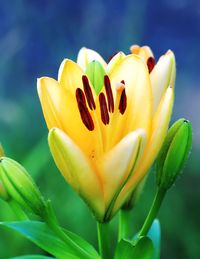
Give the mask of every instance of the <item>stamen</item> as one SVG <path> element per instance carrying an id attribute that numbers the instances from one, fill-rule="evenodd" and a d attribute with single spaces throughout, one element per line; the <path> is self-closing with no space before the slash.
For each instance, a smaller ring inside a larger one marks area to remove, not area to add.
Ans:
<path id="1" fill-rule="evenodd" d="M 104 83 L 106 91 L 107 98 L 108 102 L 108 108 L 109 112 L 112 112 L 113 114 L 114 110 L 114 103 L 113 94 L 112 92 L 110 80 L 108 76 L 106 74 L 104 77 Z"/>
<path id="2" fill-rule="evenodd" d="M 84 93 L 82 90 L 83 89 L 77 88 L 76 91 L 76 98 L 78 103 L 81 102 L 86 106 L 86 101 Z"/>
<path id="3" fill-rule="evenodd" d="M 121 94 L 121 96 L 119 106 L 119 110 L 122 115 L 123 115 L 126 109 L 127 105 L 127 98 L 125 90 L 125 88 L 124 88 Z"/>
<path id="4" fill-rule="evenodd" d="M 99 98 L 100 107 L 101 113 L 101 117 L 102 121 L 105 125 L 109 124 L 109 115 L 107 106 L 106 99 L 104 93 L 100 93 Z"/>
<path id="5" fill-rule="evenodd" d="M 79 88 L 77 88 L 76 91 L 76 98 L 78 106 L 78 107 L 82 121 L 89 131 L 93 131 L 94 129 L 94 124 L 91 116 L 86 105 L 86 102 L 85 97 L 83 91 Z"/>
<path id="6" fill-rule="evenodd" d="M 147 61 L 147 64 L 148 68 L 150 74 L 153 69 L 155 65 L 155 59 L 153 57 L 149 57 Z"/>
<path id="7" fill-rule="evenodd" d="M 84 89 L 84 92 L 86 96 L 87 102 L 91 110 L 94 110 L 96 107 L 93 96 L 91 88 L 89 84 L 89 82 L 87 76 L 83 75 L 82 78 L 83 85 Z"/>

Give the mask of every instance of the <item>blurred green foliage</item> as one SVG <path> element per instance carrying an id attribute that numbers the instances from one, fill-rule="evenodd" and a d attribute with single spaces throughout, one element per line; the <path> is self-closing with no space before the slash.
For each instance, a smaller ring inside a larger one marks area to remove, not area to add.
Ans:
<path id="1" fill-rule="evenodd" d="M 45 197 L 51 199 L 60 221 L 63 226 L 85 238 L 97 247 L 96 230 L 95 221 L 87 207 L 65 182 L 55 166 L 50 154 L 47 142 L 47 131 L 36 92 L 36 78 L 45 75 L 55 77 L 60 63 L 65 56 L 75 59 L 78 49 L 83 45 L 96 49 L 107 57 L 117 50 L 121 49 L 127 53 L 129 45 L 134 43 L 151 45 L 157 57 L 169 48 L 174 49 L 177 60 L 177 71 L 176 98 L 173 121 L 180 117 L 184 117 L 192 121 L 194 128 L 194 142 L 192 152 L 183 176 L 169 192 L 161 209 L 159 216 L 161 222 L 162 238 L 161 258 L 166 259 L 181 258 L 198 259 L 200 254 L 200 226 L 199 222 L 200 208 L 200 187 L 199 163 L 200 141 L 200 120 L 197 112 L 200 108 L 200 92 L 199 88 L 200 76 L 196 62 L 200 57 L 199 44 L 200 35 L 195 26 L 200 22 L 199 4 L 196 0 L 188 1 L 160 1 L 155 5 L 148 1 L 111 1 L 77 1 L 75 5 L 72 1 L 62 1 L 32 0 L 6 1 L 2 0 L 0 6 L 1 23 L 0 28 L 0 47 L 1 51 L 0 68 L 0 141 L 4 146 L 6 155 L 16 160 L 26 167 L 37 183 Z M 33 253 L 43 253 L 36 246 L 13 232 L 0 228 L 0 258 L 4 259 L 14 256 Z M 155 192 L 155 175 L 153 169 L 149 176 L 143 194 L 132 214 L 132 232 L 138 231 L 149 208 Z M 15 216 L 6 203 L 0 200 L 0 220 L 16 220 Z M 112 232 L 116 235 L 117 216 L 112 222 Z"/>

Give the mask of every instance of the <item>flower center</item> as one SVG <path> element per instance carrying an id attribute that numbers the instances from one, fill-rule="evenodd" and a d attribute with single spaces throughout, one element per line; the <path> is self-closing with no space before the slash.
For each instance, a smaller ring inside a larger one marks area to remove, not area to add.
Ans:
<path id="1" fill-rule="evenodd" d="M 96 106 L 89 81 L 86 75 L 82 75 L 83 91 L 80 87 L 76 89 L 76 98 L 79 111 L 81 119 L 83 123 L 89 131 L 93 131 L 95 127 L 94 128 L 94 123 L 91 115 L 89 109 L 92 111 L 96 109 Z M 102 92 L 99 95 L 99 103 L 101 115 L 101 119 L 104 125 L 108 125 L 110 121 L 110 114 L 118 111 L 114 111 L 114 102 L 113 94 L 109 77 L 106 74 L 104 77 L 104 84 L 106 95 Z M 115 102 L 118 106 L 118 110 L 122 116 L 125 113 L 127 105 L 127 98 L 125 88 L 125 83 L 123 79 L 120 84 L 123 85 L 123 89 L 121 92 L 120 100 L 117 103 Z M 116 90 L 117 92 L 117 87 Z"/>

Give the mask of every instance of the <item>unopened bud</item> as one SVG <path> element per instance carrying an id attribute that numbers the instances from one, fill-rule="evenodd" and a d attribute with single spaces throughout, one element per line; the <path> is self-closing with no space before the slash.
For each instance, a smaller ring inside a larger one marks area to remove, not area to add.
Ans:
<path id="1" fill-rule="evenodd" d="M 9 201 L 9 196 L 4 187 L 1 181 L 0 182 L 0 199 L 2 199 L 6 201 Z"/>
<path id="2" fill-rule="evenodd" d="M 44 210 L 45 204 L 44 200 L 40 192 L 32 179 L 25 169 L 18 163 L 15 161 L 6 157 L 1 157 L 0 160 L 0 182 L 3 189 L 2 189 L 7 196 L 11 199 L 18 203 L 23 209 L 30 211 L 37 215 L 42 216 Z M 1 196 L 1 192 L 0 190 L 0 194 Z"/>
<path id="3" fill-rule="evenodd" d="M 181 120 L 176 121 L 169 130 L 161 150 L 158 156 L 156 166 L 156 178 L 158 186 L 165 189 L 169 189 L 175 181 L 177 177 L 180 173 L 188 157 L 189 152 L 191 148 L 192 140 L 192 126 L 190 122 L 184 119 L 179 119 Z"/>

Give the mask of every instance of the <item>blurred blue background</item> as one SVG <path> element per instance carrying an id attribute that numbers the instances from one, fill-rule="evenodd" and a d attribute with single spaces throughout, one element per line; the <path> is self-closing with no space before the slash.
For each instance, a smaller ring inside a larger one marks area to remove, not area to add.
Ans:
<path id="1" fill-rule="evenodd" d="M 200 144 L 200 70 L 199 66 L 200 54 L 200 0 L 166 0 L 154 1 L 150 0 L 102 1 L 94 0 L 74 1 L 64 0 L 60 1 L 46 0 L 15 0 L 11 1 L 1 0 L 0 5 L 0 139 L 5 149 L 6 154 L 22 163 L 29 171 L 37 182 L 45 196 L 51 198 L 61 223 L 70 230 L 80 234 L 96 246 L 96 236 L 95 223 L 86 206 L 68 186 L 58 172 L 50 156 L 46 142 L 47 131 L 42 114 L 36 90 L 36 78 L 44 75 L 56 77 L 60 63 L 65 57 L 76 59 L 78 50 L 83 46 L 97 50 L 107 59 L 118 50 L 128 53 L 130 45 L 135 44 L 152 46 L 156 59 L 170 48 L 175 52 L 177 63 L 176 97 L 172 121 L 179 118 L 184 117 L 192 121 L 194 129 L 193 149 L 188 163 L 183 174 L 169 193 L 159 215 L 162 227 L 162 258 L 190 258 L 195 259 L 200 258 L 200 226 L 199 222 L 200 210 L 200 166 L 199 162 Z M 2 259 L 17 255 L 38 252 L 42 252 L 32 244 L 9 231 L 0 229 L 0 258 Z M 151 173 L 143 194 L 133 216 L 133 230 L 137 231 L 141 225 L 148 210 L 155 191 L 154 173 Z M 4 202 L 0 201 L 0 220 L 13 220 L 15 216 Z"/>

